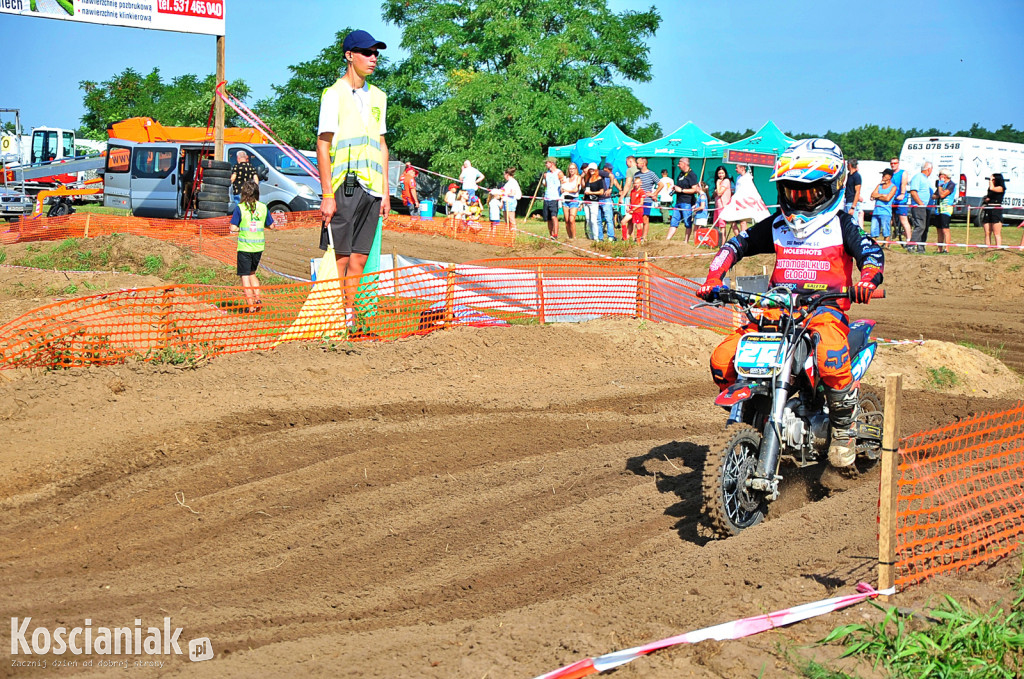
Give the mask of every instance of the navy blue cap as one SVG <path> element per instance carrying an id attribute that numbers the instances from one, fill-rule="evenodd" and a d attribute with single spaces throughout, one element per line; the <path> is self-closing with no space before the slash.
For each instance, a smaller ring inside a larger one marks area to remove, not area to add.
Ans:
<path id="1" fill-rule="evenodd" d="M 353 49 L 372 49 L 376 48 L 385 49 L 387 48 L 386 44 L 373 38 L 368 32 L 360 29 L 350 32 L 345 38 L 343 44 L 343 51 L 347 52 Z"/>

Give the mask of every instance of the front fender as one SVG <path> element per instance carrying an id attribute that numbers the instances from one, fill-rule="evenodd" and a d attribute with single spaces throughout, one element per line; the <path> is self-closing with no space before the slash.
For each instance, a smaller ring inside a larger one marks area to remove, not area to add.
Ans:
<path id="1" fill-rule="evenodd" d="M 724 407 L 731 407 L 738 403 L 748 400 L 755 395 L 771 395 L 770 387 L 766 383 L 756 382 L 737 382 L 721 392 L 715 400 L 715 404 Z"/>

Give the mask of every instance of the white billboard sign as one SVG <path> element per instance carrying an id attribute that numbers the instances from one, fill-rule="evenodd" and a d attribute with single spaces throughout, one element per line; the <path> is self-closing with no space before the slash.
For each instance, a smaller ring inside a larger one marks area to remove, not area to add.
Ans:
<path id="1" fill-rule="evenodd" d="M 109 25 L 225 36 L 226 0 L 0 0 L 0 13 Z"/>

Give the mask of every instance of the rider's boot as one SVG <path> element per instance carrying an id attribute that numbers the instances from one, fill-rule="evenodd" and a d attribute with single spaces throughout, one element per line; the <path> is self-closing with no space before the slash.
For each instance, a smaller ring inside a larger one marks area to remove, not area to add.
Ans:
<path id="1" fill-rule="evenodd" d="M 854 462 L 856 457 L 856 442 L 851 435 L 851 428 L 855 418 L 855 414 L 859 399 L 857 392 L 852 385 L 840 390 L 827 389 L 827 396 L 831 429 L 831 440 L 828 452 L 828 460 L 831 465 L 837 468 L 843 468 L 851 466 Z"/>

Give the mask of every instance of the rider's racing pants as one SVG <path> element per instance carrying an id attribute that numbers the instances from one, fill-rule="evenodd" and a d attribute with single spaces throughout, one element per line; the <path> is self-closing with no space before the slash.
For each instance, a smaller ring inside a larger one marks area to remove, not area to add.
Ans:
<path id="1" fill-rule="evenodd" d="M 849 330 L 848 319 L 842 311 L 829 307 L 819 307 L 807 322 L 808 331 L 816 337 L 816 355 L 817 369 L 822 381 L 827 388 L 837 392 L 848 388 L 852 380 L 848 340 Z M 747 333 L 758 331 L 758 325 L 751 323 L 736 328 L 712 353 L 710 362 L 713 379 L 722 392 L 736 382 L 737 376 L 733 361 L 740 338 Z M 779 319 L 781 311 L 777 309 L 770 309 L 763 312 L 767 318 Z"/>

